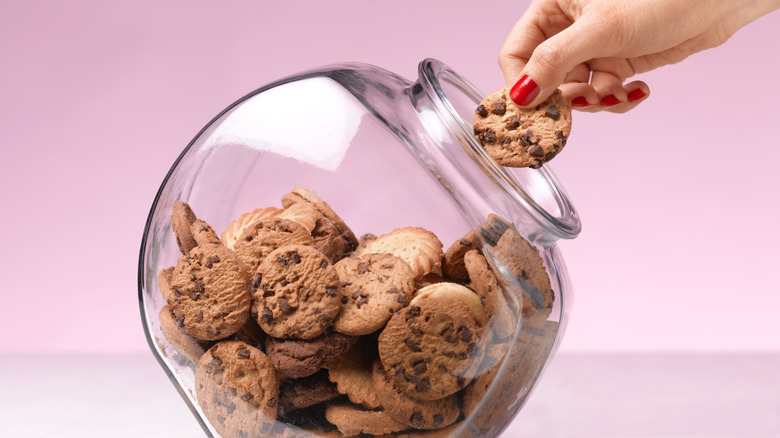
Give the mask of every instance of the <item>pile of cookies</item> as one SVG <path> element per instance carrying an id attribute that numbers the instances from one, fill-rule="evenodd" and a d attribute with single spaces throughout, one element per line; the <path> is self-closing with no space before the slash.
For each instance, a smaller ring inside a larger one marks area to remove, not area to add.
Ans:
<path id="1" fill-rule="evenodd" d="M 446 249 L 434 233 L 421 227 L 398 228 L 381 235 L 365 234 L 359 240 L 329 204 L 312 191 L 297 187 L 281 198 L 282 207 L 263 207 L 241 215 L 219 235 L 183 201 L 173 205 L 172 228 L 182 255 L 175 265 L 159 272 L 158 286 L 167 303 L 159 312 L 160 331 L 179 354 L 194 364 L 197 402 L 215 430 L 225 437 L 287 436 L 365 436 L 446 437 L 459 428 L 466 417 L 484 431 L 495 425 L 530 384 L 549 353 L 558 325 L 547 321 L 555 297 L 538 251 L 508 223 L 495 215 Z M 504 359 L 511 362 L 495 381 Z M 479 407 L 492 387 L 494 391 L 484 406 Z"/>

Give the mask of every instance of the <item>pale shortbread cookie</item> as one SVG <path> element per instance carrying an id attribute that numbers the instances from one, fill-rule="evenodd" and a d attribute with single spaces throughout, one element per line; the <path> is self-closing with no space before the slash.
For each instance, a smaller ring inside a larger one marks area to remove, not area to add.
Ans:
<path id="1" fill-rule="evenodd" d="M 417 279 L 421 278 L 429 273 L 441 274 L 441 263 L 443 255 L 443 245 L 435 234 L 421 227 L 407 227 L 394 230 L 366 243 L 365 247 L 361 246 L 355 253 L 359 256 L 372 253 L 387 253 L 395 255 L 405 261 L 412 269 Z"/>
<path id="2" fill-rule="evenodd" d="M 449 282 L 439 282 L 427 286 L 415 292 L 409 305 L 414 305 L 425 297 L 441 297 L 449 299 L 456 299 L 461 301 L 467 305 L 472 315 L 482 326 L 488 322 L 489 315 L 476 292 L 460 284 Z"/>
<path id="3" fill-rule="evenodd" d="M 324 366 L 328 369 L 329 379 L 337 384 L 337 388 L 340 393 L 347 395 L 351 402 L 362 406 L 368 409 L 376 409 L 382 406 L 374 388 L 372 377 L 372 364 L 376 357 L 375 346 L 371 346 L 367 340 L 363 338 L 345 354 L 330 361 Z"/>
<path id="4" fill-rule="evenodd" d="M 283 196 L 281 200 L 283 206 L 287 208 L 296 203 L 310 203 L 315 207 L 326 217 L 331 220 L 339 231 L 342 237 L 347 243 L 350 250 L 356 248 L 358 244 L 358 240 L 352 231 L 336 212 L 332 208 L 328 203 L 321 198 L 316 193 L 304 188 L 296 187 L 289 193 Z"/>
<path id="5" fill-rule="evenodd" d="M 263 208 L 259 208 L 249 212 L 244 213 L 237 219 L 233 221 L 228 225 L 227 229 L 222 232 L 221 236 L 223 244 L 230 249 L 233 249 L 236 242 L 248 225 L 258 220 L 269 217 L 275 216 L 281 209 L 274 207 L 267 207 Z"/>
<path id="6" fill-rule="evenodd" d="M 275 216 L 280 218 L 292 220 L 300 224 L 310 233 L 314 230 L 316 223 L 319 218 L 324 216 L 316 207 L 308 203 L 296 203 L 278 212 Z"/>
<path id="7" fill-rule="evenodd" d="M 406 424 L 397 421 L 384 411 L 371 411 L 365 410 L 355 405 L 330 403 L 326 409 L 326 417 L 328 421 L 336 426 L 341 433 L 348 437 L 364 434 L 376 435 L 387 434 L 401 431 L 407 428 Z"/>
<path id="8" fill-rule="evenodd" d="M 489 94 L 476 109 L 473 122 L 474 134 L 487 153 L 500 165 L 511 167 L 525 167 L 538 168 L 555 157 L 564 147 L 570 134 L 572 122 L 571 107 L 562 94 L 560 90 L 556 90 L 549 98 L 534 108 L 520 109 L 509 97 L 509 89 L 506 87 Z"/>

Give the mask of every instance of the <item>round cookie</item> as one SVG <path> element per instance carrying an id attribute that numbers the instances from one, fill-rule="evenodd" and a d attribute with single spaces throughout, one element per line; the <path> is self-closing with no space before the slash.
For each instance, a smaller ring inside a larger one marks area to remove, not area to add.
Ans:
<path id="1" fill-rule="evenodd" d="M 330 403 L 326 409 L 326 417 L 329 422 L 337 427 L 340 432 L 345 436 L 349 437 L 361 434 L 380 435 L 393 433 L 401 431 L 406 428 L 405 424 L 395 420 L 384 411 L 368 411 L 354 405 L 343 403 Z"/>
<path id="2" fill-rule="evenodd" d="M 268 358 L 259 350 L 240 341 L 221 341 L 206 352 L 198 362 L 195 373 L 195 386 L 198 403 L 204 414 L 214 428 L 221 436 L 235 438 L 254 436 L 265 436 L 271 429 L 277 417 L 279 396 L 279 382 Z"/>
<path id="3" fill-rule="evenodd" d="M 281 383 L 280 388 L 280 397 L 279 414 L 281 415 L 301 409 L 304 409 L 335 398 L 341 395 L 334 384 L 328 379 L 327 371 L 323 370 L 308 377 L 297 379 L 290 379 Z"/>
<path id="4" fill-rule="evenodd" d="M 388 376 L 380 361 L 376 359 L 372 367 L 372 380 L 375 391 L 385 411 L 396 420 L 405 424 L 409 427 L 420 429 L 440 429 L 454 423 L 460 415 L 460 409 L 458 405 L 458 398 L 455 394 L 438 400 L 426 401 L 420 401 L 412 399 L 396 388 L 393 382 Z"/>
<path id="5" fill-rule="evenodd" d="M 324 253 L 333 264 L 343 257 L 343 255 L 349 251 L 348 243 L 342 238 L 339 231 L 331 220 L 323 216 L 315 221 L 315 226 L 311 233 L 313 240 L 312 246 Z"/>
<path id="6" fill-rule="evenodd" d="M 258 220 L 265 218 L 274 216 L 281 210 L 275 207 L 265 207 L 256 209 L 250 212 L 243 213 L 239 218 L 231 222 L 226 229 L 221 235 L 222 242 L 230 249 L 234 249 L 235 243 L 249 225 Z"/>
<path id="7" fill-rule="evenodd" d="M 521 110 L 509 97 L 509 89 L 505 87 L 488 95 L 476 109 L 473 121 L 474 134 L 487 153 L 500 165 L 511 167 L 525 167 L 538 168 L 555 157 L 563 149 L 570 134 L 572 122 L 571 108 L 560 90 L 556 90 L 550 97 L 535 108 Z"/>
<path id="8" fill-rule="evenodd" d="M 434 400 L 443 398 L 455 393 L 469 383 L 475 367 L 479 365 L 483 353 L 478 346 L 483 327 L 475 318 L 469 306 L 460 299 L 448 297 L 443 294 L 424 295 L 394 315 L 380 335 L 378 343 L 379 355 L 386 372 L 393 380 L 396 387 L 410 397 L 420 400 Z M 443 282 L 428 287 L 436 287 Z"/>
<path id="9" fill-rule="evenodd" d="M 420 227 L 406 227 L 394 230 L 371 241 L 367 241 L 364 247 L 362 245 L 355 253 L 358 257 L 365 254 L 388 253 L 399 257 L 409 265 L 417 278 L 421 278 L 431 272 L 441 274 L 441 260 L 443 256 L 443 245 L 433 232 Z"/>
<path id="10" fill-rule="evenodd" d="M 216 340 L 225 338 L 237 332 L 248 320 L 251 301 L 249 292 L 250 280 L 248 271 L 235 254 L 222 245 L 210 244 L 194 248 L 186 255 L 179 258 L 171 279 L 172 294 L 168 301 L 177 325 L 198 340 Z"/>
<path id="11" fill-rule="evenodd" d="M 337 333 L 328 333 L 311 340 L 291 339 L 280 339 L 269 337 L 266 341 L 266 352 L 274 367 L 288 377 L 297 378 L 309 376 L 315 373 L 331 360 L 340 356 L 350 349 L 354 345 L 356 338 Z"/>
<path id="12" fill-rule="evenodd" d="M 481 299 L 488 314 L 491 320 L 489 324 L 496 333 L 502 339 L 509 338 L 514 332 L 516 322 L 516 318 L 507 303 L 502 289 L 501 289 L 495 276 L 488 266 L 486 259 L 476 250 L 470 250 L 464 256 L 464 265 L 472 284 L 472 288 Z"/>
<path id="13" fill-rule="evenodd" d="M 169 267 L 160 271 L 158 278 L 158 287 L 163 297 L 167 302 L 173 294 L 170 283 L 173 275 L 174 267 Z"/>
<path id="14" fill-rule="evenodd" d="M 311 233 L 315 227 L 317 219 L 324 216 L 318 209 L 311 204 L 307 203 L 296 203 L 278 212 L 276 216 L 284 219 L 288 219 L 296 222 L 302 225 L 307 231 Z"/>
<path id="15" fill-rule="evenodd" d="M 195 222 L 197 218 L 190 206 L 186 203 L 181 201 L 174 202 L 171 221 L 173 230 L 177 244 L 181 252 L 185 255 L 198 245 L 194 238 L 190 229 L 191 224 Z"/>
<path id="16" fill-rule="evenodd" d="M 250 271 L 254 272 L 267 255 L 281 246 L 294 244 L 305 245 L 311 245 L 313 240 L 309 232 L 300 224 L 291 220 L 274 217 L 269 217 L 258 220 L 248 225 L 242 234 L 234 244 L 234 250 L 240 259 L 249 267 Z"/>
<path id="17" fill-rule="evenodd" d="M 411 298 L 414 286 L 414 274 L 408 264 L 401 259 L 390 254 L 367 254 L 362 257 L 350 257 L 340 260 L 334 266 L 341 282 L 342 301 L 342 311 L 333 323 L 333 329 L 341 333 L 357 336 L 369 334 L 383 328 L 394 312 L 407 305 Z"/>
<path id="18" fill-rule="evenodd" d="M 469 277 L 465 267 L 464 256 L 468 251 L 478 248 L 474 236 L 474 232 L 470 231 L 463 237 L 453 243 L 445 252 L 442 264 L 442 272 L 444 277 L 457 282 L 467 282 Z"/>
<path id="19" fill-rule="evenodd" d="M 222 243 L 213 228 L 204 221 L 200 219 L 196 219 L 190 226 L 191 233 L 198 246 L 210 244 L 220 244 Z"/>
<path id="20" fill-rule="evenodd" d="M 178 352 L 191 361 L 197 363 L 200 358 L 211 345 L 209 342 L 199 341 L 188 334 L 177 325 L 172 313 L 169 305 L 165 305 L 161 310 L 159 315 L 160 327 L 164 336 Z"/>
<path id="21" fill-rule="evenodd" d="M 281 338 L 313 339 L 325 332 L 331 325 L 341 309 L 341 296 L 338 275 L 325 255 L 311 246 L 299 245 L 285 245 L 271 252 L 259 266 L 252 284 L 253 312 L 262 329 L 271 336 Z"/>
<path id="22" fill-rule="evenodd" d="M 375 341 L 368 337 L 362 337 L 347 353 L 330 361 L 326 366 L 330 380 L 336 383 L 339 392 L 348 396 L 349 400 L 353 403 L 361 405 L 367 409 L 376 409 L 382 407 L 373 385 L 372 378 L 372 365 L 377 356 Z"/>
<path id="23" fill-rule="evenodd" d="M 352 231 L 340 217 L 331 207 L 330 205 L 313 192 L 301 187 L 297 187 L 287 194 L 283 196 L 281 200 L 284 207 L 289 207 L 296 203 L 310 203 L 315 207 L 326 217 L 331 220 L 336 227 L 347 244 L 350 251 L 358 246 L 358 240 Z"/>

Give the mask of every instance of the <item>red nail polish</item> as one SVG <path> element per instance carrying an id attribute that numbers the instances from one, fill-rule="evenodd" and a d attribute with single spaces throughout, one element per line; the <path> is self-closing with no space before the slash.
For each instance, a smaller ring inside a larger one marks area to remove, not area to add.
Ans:
<path id="1" fill-rule="evenodd" d="M 578 107 L 579 108 L 592 106 L 583 96 L 579 96 L 579 97 L 574 98 L 570 104 L 574 107 Z"/>
<path id="2" fill-rule="evenodd" d="M 639 100 L 645 97 L 647 94 L 640 89 L 638 88 L 628 93 L 627 97 L 629 102 L 634 102 Z"/>
<path id="3" fill-rule="evenodd" d="M 623 102 L 613 95 L 608 95 L 601 99 L 600 104 L 601 106 L 606 107 L 611 107 L 619 104 Z"/>
<path id="4" fill-rule="evenodd" d="M 512 101 L 521 106 L 524 106 L 528 104 L 539 94 L 540 90 L 539 86 L 527 75 L 523 75 L 519 81 L 512 87 L 509 94 Z"/>

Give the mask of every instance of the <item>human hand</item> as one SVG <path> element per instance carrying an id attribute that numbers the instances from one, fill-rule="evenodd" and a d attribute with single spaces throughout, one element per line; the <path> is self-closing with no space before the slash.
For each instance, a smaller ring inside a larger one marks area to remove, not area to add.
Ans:
<path id="1" fill-rule="evenodd" d="M 620 113 L 630 110 L 646 99 L 650 92 L 648 85 L 640 80 L 624 84 L 632 75 L 681 61 L 694 53 L 720 45 L 740 28 L 761 16 L 780 7 L 780 0 L 534 0 L 507 37 L 499 56 L 499 62 L 508 86 L 513 86 L 509 97 L 521 107 L 533 107 L 545 99 L 558 87 L 574 108 L 587 111 L 608 111 Z"/>

